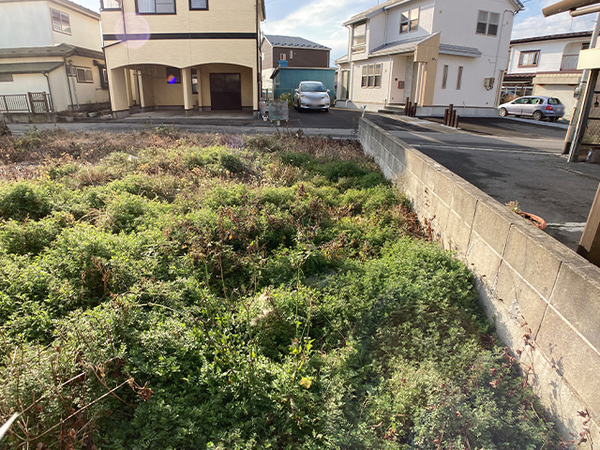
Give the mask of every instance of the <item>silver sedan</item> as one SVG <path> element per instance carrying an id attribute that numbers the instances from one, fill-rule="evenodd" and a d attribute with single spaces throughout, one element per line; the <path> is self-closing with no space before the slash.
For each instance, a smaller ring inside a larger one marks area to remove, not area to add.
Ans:
<path id="1" fill-rule="evenodd" d="M 559 99 L 554 97 L 534 96 L 524 96 L 498 106 L 500 116 L 504 117 L 508 115 L 521 116 L 529 116 L 536 120 L 541 120 L 547 118 L 553 122 L 564 116 L 565 108 Z"/>

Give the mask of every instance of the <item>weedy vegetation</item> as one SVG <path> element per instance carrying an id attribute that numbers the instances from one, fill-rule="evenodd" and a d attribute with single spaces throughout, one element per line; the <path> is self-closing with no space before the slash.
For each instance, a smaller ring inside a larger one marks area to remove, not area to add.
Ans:
<path id="1" fill-rule="evenodd" d="M 0 419 L 3 423 L 15 413 L 20 414 L 0 444 L 1 449 L 514 449 L 560 449 L 556 433 L 544 419 L 534 397 L 518 373 L 518 362 L 496 341 L 479 306 L 471 275 L 460 262 L 428 240 L 405 198 L 387 181 L 356 143 L 286 135 L 249 137 L 187 134 L 165 127 L 126 135 L 54 132 L 33 132 L 21 137 L 2 137 L 0 203 Z"/>

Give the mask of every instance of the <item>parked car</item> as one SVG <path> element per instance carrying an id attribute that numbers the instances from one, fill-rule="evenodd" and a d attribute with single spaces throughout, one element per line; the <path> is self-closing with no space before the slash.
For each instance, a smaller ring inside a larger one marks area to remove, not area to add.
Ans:
<path id="1" fill-rule="evenodd" d="M 329 91 L 321 81 L 303 81 L 299 83 L 294 91 L 293 103 L 295 108 L 300 111 L 307 109 L 312 109 L 328 111 L 330 106 L 330 100 Z"/>
<path id="2" fill-rule="evenodd" d="M 564 116 L 565 108 L 559 99 L 554 97 L 534 96 L 523 96 L 515 99 L 509 102 L 499 105 L 498 109 L 500 116 L 504 117 L 508 115 L 521 116 L 530 116 L 536 120 L 541 120 L 547 118 L 553 122 Z"/>

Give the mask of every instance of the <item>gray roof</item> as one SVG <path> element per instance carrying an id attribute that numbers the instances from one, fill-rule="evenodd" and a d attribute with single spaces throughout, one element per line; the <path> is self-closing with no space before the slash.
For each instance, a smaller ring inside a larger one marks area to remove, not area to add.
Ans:
<path id="1" fill-rule="evenodd" d="M 55 69 L 64 65 L 62 62 L 37 62 L 35 63 L 18 63 L 0 64 L 0 74 L 25 74 L 50 72 Z"/>
<path id="2" fill-rule="evenodd" d="M 590 31 L 565 33 L 549 35 L 541 36 L 536 36 L 527 38 L 515 39 L 511 40 L 511 45 L 514 44 L 534 42 L 546 41 L 566 39 L 591 38 L 592 34 L 591 29 Z"/>
<path id="3" fill-rule="evenodd" d="M 270 42 L 272 46 L 282 47 L 297 48 L 317 49 L 322 50 L 331 50 L 330 48 L 303 38 L 299 37 L 288 36 L 272 35 L 264 35 L 264 38 Z"/>
<path id="4" fill-rule="evenodd" d="M 409 53 L 413 52 L 419 44 L 430 38 L 430 36 L 424 37 L 426 38 L 421 37 L 400 41 L 393 42 L 374 49 L 370 56 L 376 56 Z M 449 55 L 471 57 L 476 58 L 481 57 L 482 52 L 475 48 L 441 43 L 439 47 L 439 53 Z"/>
<path id="5" fill-rule="evenodd" d="M 4 48 L 0 49 L 0 58 L 41 57 L 67 57 L 73 55 L 94 58 L 104 60 L 104 53 L 100 51 L 92 50 L 74 46 L 66 43 L 62 43 L 56 46 L 40 47 L 32 47 Z"/>

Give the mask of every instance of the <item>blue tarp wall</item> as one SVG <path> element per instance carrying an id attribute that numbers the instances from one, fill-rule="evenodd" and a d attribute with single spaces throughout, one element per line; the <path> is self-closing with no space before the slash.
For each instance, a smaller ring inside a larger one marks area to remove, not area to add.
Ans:
<path id="1" fill-rule="evenodd" d="M 290 93 L 293 97 L 293 92 L 300 81 L 321 81 L 329 91 L 332 101 L 335 100 L 335 68 L 301 68 L 279 67 L 272 75 L 274 90 L 274 97 L 278 98 L 285 93 Z"/>

